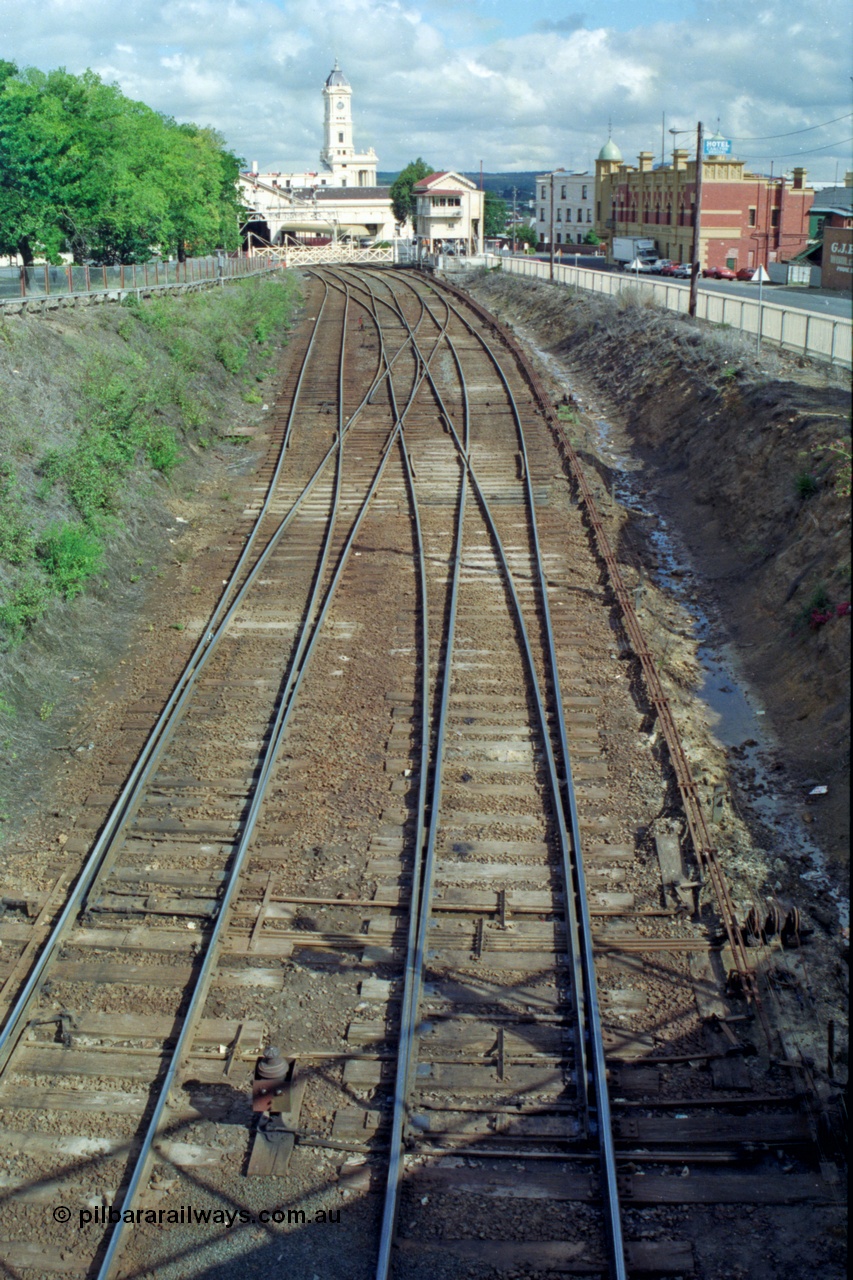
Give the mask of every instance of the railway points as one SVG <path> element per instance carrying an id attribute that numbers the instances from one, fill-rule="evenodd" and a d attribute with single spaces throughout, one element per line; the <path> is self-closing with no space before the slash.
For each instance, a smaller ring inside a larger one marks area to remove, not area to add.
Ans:
<path id="1" fill-rule="evenodd" d="M 839 1199 L 824 1094 L 785 1031 L 766 972 L 797 971 L 796 926 L 738 919 L 681 741 L 579 462 L 542 388 L 509 334 L 458 292 L 414 272 L 341 269 L 307 274 L 311 315 L 274 417 L 262 489 L 245 510 L 242 547 L 223 554 L 224 594 L 178 682 L 139 708 L 139 744 L 118 794 L 93 807 L 80 870 L 33 900 L 25 919 L 3 924 L 5 1004 L 0 1042 L 0 1142 L 28 1153 L 0 1188 L 6 1202 L 0 1256 L 21 1275 L 201 1274 L 215 1259 L 308 1264 L 301 1228 L 346 1205 L 336 1239 L 314 1246 L 354 1277 L 487 1275 L 507 1266 L 524 1275 L 689 1276 L 697 1273 L 696 1240 L 715 1207 L 813 1205 L 815 1217 Z M 257 1235 L 241 1235 L 234 1225 L 144 1219 L 206 1195 Z M 47 1221 L 53 1204 L 115 1212 Z"/>

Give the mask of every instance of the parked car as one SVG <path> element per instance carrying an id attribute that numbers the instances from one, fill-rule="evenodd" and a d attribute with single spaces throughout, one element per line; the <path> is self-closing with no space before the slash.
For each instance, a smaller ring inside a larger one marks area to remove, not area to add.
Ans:
<path id="1" fill-rule="evenodd" d="M 726 267 L 704 268 L 702 274 L 704 278 L 733 281 L 737 278 L 735 272 Z"/>
<path id="2" fill-rule="evenodd" d="M 680 264 L 675 263 L 669 260 L 660 270 L 660 274 L 669 277 L 675 276 L 678 272 Z"/>
<path id="3" fill-rule="evenodd" d="M 756 268 L 752 267 L 743 267 L 737 271 L 736 276 L 737 280 L 747 281 L 752 279 L 755 274 Z"/>
<path id="4" fill-rule="evenodd" d="M 692 275 L 692 264 L 688 263 L 681 263 L 674 268 L 672 275 L 677 278 L 684 279 L 690 279 Z"/>
<path id="5" fill-rule="evenodd" d="M 654 273 L 664 275 L 669 274 L 669 270 L 674 264 L 668 259 L 662 258 L 657 260 L 652 269 Z"/>

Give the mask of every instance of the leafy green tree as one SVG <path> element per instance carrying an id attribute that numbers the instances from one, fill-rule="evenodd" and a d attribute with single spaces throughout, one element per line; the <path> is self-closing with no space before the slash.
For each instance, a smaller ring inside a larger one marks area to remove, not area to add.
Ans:
<path id="1" fill-rule="evenodd" d="M 61 69 L 46 73 L 31 68 L 19 73 L 12 63 L 0 63 L 0 252 L 19 253 L 27 264 L 39 253 L 56 263 L 62 250 L 71 251 L 76 261 L 131 262 L 149 257 L 155 246 L 165 253 L 203 252 L 218 247 L 235 248 L 239 241 L 239 199 L 236 184 L 240 163 L 214 131 L 176 122 L 124 96 L 116 86 L 104 84 L 93 71 L 76 77 Z"/>
<path id="2" fill-rule="evenodd" d="M 531 226 L 517 226 L 513 234 L 516 241 L 521 244 L 526 244 L 530 249 L 535 249 L 538 244 L 538 234 L 535 228 Z"/>
<path id="3" fill-rule="evenodd" d="M 593 245 L 599 245 L 601 242 L 600 238 L 593 229 L 586 233 L 583 242 L 584 244 Z"/>
<path id="4" fill-rule="evenodd" d="M 491 238 L 503 234 L 506 226 L 507 206 L 506 201 L 490 190 L 485 190 L 484 195 L 484 237 Z"/>
<path id="5" fill-rule="evenodd" d="M 395 217 L 400 224 L 409 218 L 414 224 L 416 210 L 416 198 L 413 192 L 414 185 L 419 181 L 435 171 L 419 157 L 404 168 L 390 187 L 390 196 Z"/>

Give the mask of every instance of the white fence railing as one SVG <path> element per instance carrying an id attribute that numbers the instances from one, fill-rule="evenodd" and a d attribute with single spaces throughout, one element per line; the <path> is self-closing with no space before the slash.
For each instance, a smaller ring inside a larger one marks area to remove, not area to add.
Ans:
<path id="1" fill-rule="evenodd" d="M 853 324 L 850 319 L 764 301 L 760 303 L 758 297 L 743 297 L 699 289 L 696 317 L 715 324 L 725 325 L 761 339 L 810 357 L 850 367 Z M 609 272 L 555 263 L 554 282 L 611 297 L 630 290 L 652 298 L 660 307 L 687 314 L 690 285 L 664 279 L 653 280 L 625 273 Z M 541 279 L 550 279 L 550 264 L 539 260 L 486 254 L 486 264 L 490 267 L 499 266 L 513 274 Z"/>
<path id="2" fill-rule="evenodd" d="M 283 264 L 289 268 L 296 268 L 308 265 L 357 264 L 391 264 L 395 261 L 394 246 L 361 248 L 344 244 L 335 244 L 331 243 L 323 246 L 298 248 L 290 247 L 280 251 Z"/>

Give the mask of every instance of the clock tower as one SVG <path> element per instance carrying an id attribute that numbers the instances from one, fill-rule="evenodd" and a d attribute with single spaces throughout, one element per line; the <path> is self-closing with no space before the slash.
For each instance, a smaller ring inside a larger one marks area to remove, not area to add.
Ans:
<path id="1" fill-rule="evenodd" d="M 356 153 L 353 141 L 352 102 L 352 88 L 336 62 L 323 87 L 324 105 L 324 146 L 320 154 L 320 159 L 323 170 L 333 175 L 333 183 L 328 185 L 371 187 L 376 185 L 377 156 L 372 148 L 362 154 Z"/>

